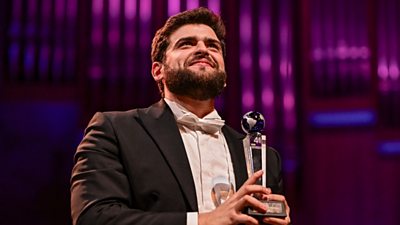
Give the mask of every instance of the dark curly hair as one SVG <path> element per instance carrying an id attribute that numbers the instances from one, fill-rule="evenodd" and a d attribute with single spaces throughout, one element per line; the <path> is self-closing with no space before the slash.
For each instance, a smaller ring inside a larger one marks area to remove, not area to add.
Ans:
<path id="1" fill-rule="evenodd" d="M 214 13 L 208 9 L 203 7 L 202 7 L 182 12 L 171 17 L 167 20 L 163 27 L 158 30 L 155 35 L 152 42 L 152 47 L 151 56 L 152 62 L 163 62 L 165 55 L 166 50 L 169 45 L 169 38 L 172 33 L 184 25 L 191 24 L 204 24 L 212 28 L 220 42 L 221 42 L 224 55 L 225 55 L 225 32 L 226 34 L 225 26 L 220 16 Z"/>
<path id="2" fill-rule="evenodd" d="M 164 25 L 156 33 L 152 41 L 151 58 L 152 62 L 162 62 L 165 60 L 165 56 L 166 50 L 170 43 L 169 38 L 171 34 L 181 27 L 188 24 L 203 24 L 211 27 L 214 32 L 221 43 L 223 55 L 225 58 L 225 37 L 226 31 L 225 26 L 220 16 L 208 9 L 203 7 L 201 7 L 194 9 L 190 10 L 179 13 L 169 18 Z M 160 81 L 158 84 L 162 97 L 163 95 L 163 84 Z"/>

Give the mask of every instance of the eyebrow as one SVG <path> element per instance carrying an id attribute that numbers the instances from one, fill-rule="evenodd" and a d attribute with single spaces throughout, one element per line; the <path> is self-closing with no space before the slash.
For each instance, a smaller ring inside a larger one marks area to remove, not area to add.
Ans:
<path id="1" fill-rule="evenodd" d="M 175 42 L 174 47 L 178 45 L 180 43 L 186 41 L 199 41 L 197 40 L 199 39 L 194 36 L 190 36 L 188 37 L 184 37 Z M 216 39 L 212 38 L 211 38 L 205 37 L 207 38 L 201 39 L 206 43 L 211 43 L 218 44 L 221 48 L 222 46 L 222 45 L 220 41 Z"/>

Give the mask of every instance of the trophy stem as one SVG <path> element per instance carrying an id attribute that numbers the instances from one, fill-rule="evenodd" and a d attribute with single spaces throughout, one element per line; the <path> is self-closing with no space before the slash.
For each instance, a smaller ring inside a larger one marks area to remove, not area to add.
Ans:
<path id="1" fill-rule="evenodd" d="M 266 180 L 265 182 L 266 174 L 266 140 L 265 136 L 258 132 L 254 132 L 256 133 L 252 133 L 248 134 L 244 141 L 245 153 L 247 168 L 249 177 L 253 175 L 256 171 L 262 170 L 264 171 L 263 175 L 256 183 L 260 185 L 266 186 Z"/>
<path id="2" fill-rule="evenodd" d="M 262 186 L 265 187 L 266 187 L 266 155 L 267 148 L 266 145 L 266 135 L 262 135 L 261 140 L 261 156 L 262 154 L 261 161 L 263 173 L 262 178 Z"/>

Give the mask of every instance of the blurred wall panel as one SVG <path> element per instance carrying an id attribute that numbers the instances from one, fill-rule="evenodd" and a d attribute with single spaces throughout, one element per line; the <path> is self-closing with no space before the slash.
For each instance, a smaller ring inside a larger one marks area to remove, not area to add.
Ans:
<path id="1" fill-rule="evenodd" d="M 297 54 L 302 75 L 298 82 L 301 95 L 298 100 L 301 125 L 301 175 L 300 188 L 303 193 L 298 200 L 300 220 L 302 224 L 361 224 L 365 225 L 382 224 L 391 225 L 398 224 L 400 218 L 397 212 L 400 196 L 397 191 L 400 187 L 399 175 L 400 168 L 399 151 L 400 131 L 397 125 L 400 100 L 395 90 L 398 85 L 398 37 L 399 18 L 397 14 L 399 3 L 391 0 L 377 1 L 340 0 L 336 1 L 306 0 L 301 2 L 300 27 L 297 31 L 301 39 Z M 382 151 L 380 146 L 388 141 L 390 150 Z"/>
<path id="2" fill-rule="evenodd" d="M 397 1 L 389 0 L 379 2 L 378 7 L 378 16 L 377 21 L 378 25 L 377 34 L 377 62 L 378 88 L 379 93 L 378 100 L 379 110 L 383 127 L 394 129 L 400 129 L 400 50 L 399 38 L 400 34 L 400 14 L 399 16 L 400 5 Z"/>

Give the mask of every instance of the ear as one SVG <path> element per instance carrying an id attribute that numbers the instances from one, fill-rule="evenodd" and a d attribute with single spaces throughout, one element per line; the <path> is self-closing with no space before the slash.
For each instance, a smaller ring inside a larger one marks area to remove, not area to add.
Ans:
<path id="1" fill-rule="evenodd" d="M 153 79 L 157 82 L 161 81 L 163 78 L 163 65 L 159 62 L 153 62 L 152 65 L 152 73 Z"/>

